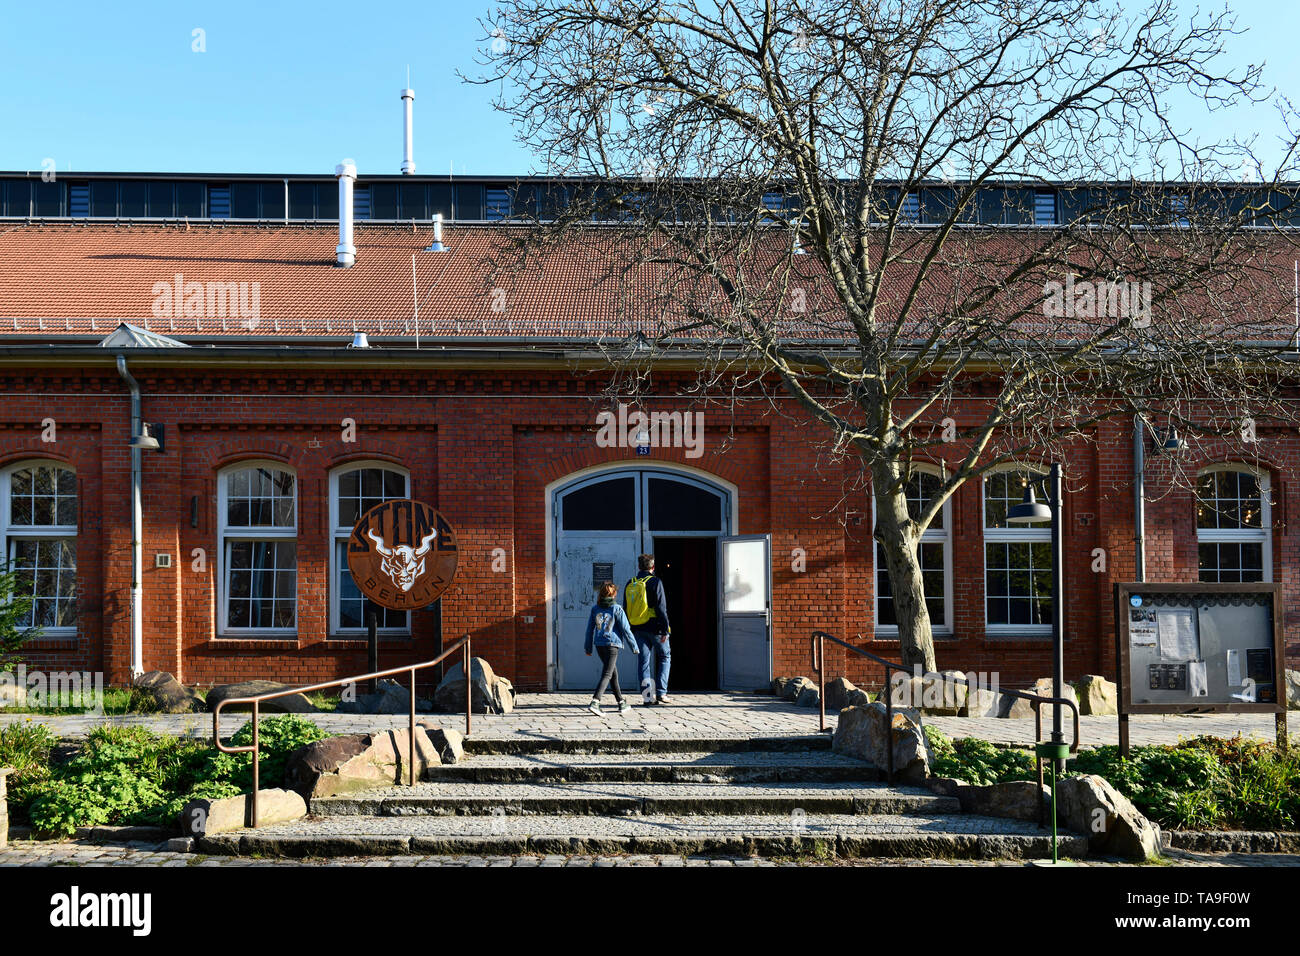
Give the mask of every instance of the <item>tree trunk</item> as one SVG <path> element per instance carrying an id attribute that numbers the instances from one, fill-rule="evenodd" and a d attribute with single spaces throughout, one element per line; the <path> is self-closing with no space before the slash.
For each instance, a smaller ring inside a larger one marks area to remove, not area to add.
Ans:
<path id="1" fill-rule="evenodd" d="M 918 550 L 920 535 L 916 525 L 909 515 L 906 498 L 902 488 L 890 489 L 897 484 L 897 465 L 887 462 L 873 469 L 873 491 L 876 507 L 875 538 L 881 546 L 890 580 L 895 614 L 898 626 L 902 663 L 909 667 L 918 664 L 928 673 L 937 670 L 929 614 L 925 601 L 924 584 Z"/>

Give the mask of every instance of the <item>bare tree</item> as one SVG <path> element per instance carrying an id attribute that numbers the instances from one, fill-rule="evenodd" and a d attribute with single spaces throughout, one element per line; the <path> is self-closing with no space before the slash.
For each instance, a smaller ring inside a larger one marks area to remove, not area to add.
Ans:
<path id="1" fill-rule="evenodd" d="M 619 389 L 640 386 L 665 354 L 694 353 L 702 385 L 746 395 L 783 393 L 823 428 L 829 454 L 853 456 L 874 500 L 876 538 L 888 569 L 904 662 L 936 667 L 917 543 L 957 487 L 1001 463 L 1058 456 L 1109 417 L 1141 413 L 1194 434 L 1229 434 L 1247 414 L 1258 422 L 1285 416 L 1291 324 L 1290 192 L 1278 184 L 1291 167 L 1295 141 L 1286 104 L 1279 112 L 1280 164 L 1266 177 L 1250 140 L 1201 144 L 1178 125 L 1190 104 L 1211 108 L 1264 102 L 1258 67 L 1220 69 L 1224 44 L 1237 30 L 1226 12 L 1182 20 L 1168 0 L 1134 14 L 1095 0 L 732 0 L 666 3 L 649 0 L 518 0 L 500 5 L 485 27 L 493 42 L 482 82 L 500 83 L 499 102 L 549 173 L 570 176 L 563 198 L 542 197 L 534 227 L 521 232 L 521 258 L 583 247 L 626 299 L 627 322 L 605 336 Z M 915 463 L 942 462 L 941 478 L 917 492 Z"/>

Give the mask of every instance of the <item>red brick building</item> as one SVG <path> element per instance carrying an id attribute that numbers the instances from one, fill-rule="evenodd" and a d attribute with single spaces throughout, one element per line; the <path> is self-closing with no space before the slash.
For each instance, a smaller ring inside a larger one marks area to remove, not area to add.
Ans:
<path id="1" fill-rule="evenodd" d="M 421 201 L 415 223 L 360 223 L 352 268 L 335 266 L 339 232 L 321 179 L 280 180 L 214 183 L 178 177 L 168 186 L 95 176 L 36 196 L 35 183 L 8 178 L 0 188 L 0 450 L 0 532 L 6 554 L 35 598 L 32 621 L 45 631 L 25 652 L 31 667 L 102 670 L 110 683 L 129 681 L 133 670 L 167 669 L 191 684 L 264 677 L 298 684 L 365 670 L 365 606 L 347 573 L 341 544 L 360 510 L 386 498 L 412 496 L 438 507 L 458 531 L 459 574 L 436 607 L 379 619 L 384 666 L 434 657 L 442 641 L 472 633 L 475 651 L 523 690 L 588 686 L 593 668 L 581 655 L 581 627 L 600 579 L 627 580 L 638 551 L 655 551 L 674 605 L 673 686 L 752 689 L 774 676 L 808 673 L 808 633 L 820 627 L 893 659 L 887 592 L 877 597 L 869 499 L 843 505 L 843 475 L 817 462 L 816 428 L 758 403 L 727 414 L 682 399 L 691 368 L 664 366 L 642 411 L 702 415 L 702 440 L 671 448 L 599 441 L 606 370 L 592 339 L 624 321 L 590 263 L 568 258 L 543 271 L 490 280 L 483 266 L 501 253 L 501 183 L 387 176 L 370 181 L 366 201 L 401 218 Z M 1022 488 L 1013 471 L 966 483 L 922 544 L 940 666 L 998 672 L 1004 684 L 1041 677 L 1051 669 L 1050 625 L 1037 598 L 1014 583 L 1042 572 L 1048 530 L 1015 528 L 1001 519 Z M 1272 433 L 1249 465 L 1225 455 L 1198 462 L 1199 488 L 1235 521 L 1208 528 L 1194 492 L 1169 486 L 1157 455 L 1147 474 L 1146 572 L 1148 580 L 1274 580 L 1286 587 L 1288 654 L 1300 654 L 1299 526 L 1293 528 L 1300 436 Z M 1111 422 L 1070 454 L 1065 512 L 1067 677 L 1114 672 L 1111 583 L 1134 577 L 1133 423 Z M 162 448 L 142 452 L 140 637 L 132 623 L 132 378 L 139 387 L 140 415 Z M 434 211 L 459 219 L 444 231 L 445 252 L 430 252 Z M 879 678 L 851 660 L 846 673 L 869 684 Z M 145 221 L 124 213 L 140 192 Z"/>

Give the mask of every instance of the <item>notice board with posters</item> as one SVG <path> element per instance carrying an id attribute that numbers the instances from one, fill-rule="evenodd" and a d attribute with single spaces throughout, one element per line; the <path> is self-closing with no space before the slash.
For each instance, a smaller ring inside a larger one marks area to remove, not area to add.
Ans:
<path id="1" fill-rule="evenodd" d="M 1117 659 L 1119 663 L 1119 714 L 1206 712 L 1278 713 L 1285 717 L 1284 651 L 1280 611 L 1281 587 L 1275 584 L 1152 584 L 1116 584 Z"/>

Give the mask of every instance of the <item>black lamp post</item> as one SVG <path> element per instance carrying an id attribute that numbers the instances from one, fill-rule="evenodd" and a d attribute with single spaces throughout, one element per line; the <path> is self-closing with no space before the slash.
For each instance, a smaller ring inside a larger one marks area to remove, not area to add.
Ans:
<path id="1" fill-rule="evenodd" d="M 1062 698 L 1063 678 L 1063 644 L 1064 636 L 1062 520 L 1061 515 L 1062 493 L 1059 463 L 1052 463 L 1047 480 L 1047 503 L 1039 502 L 1035 497 L 1034 484 L 1043 478 L 1030 478 L 1021 504 L 1013 506 L 1007 511 L 1007 521 L 1011 524 L 1032 524 L 1051 520 L 1053 677 L 1053 697 Z M 1051 737 L 1052 744 L 1064 744 L 1062 707 L 1054 704 Z M 1063 761 L 1058 761 L 1057 772 L 1063 771 Z"/>

